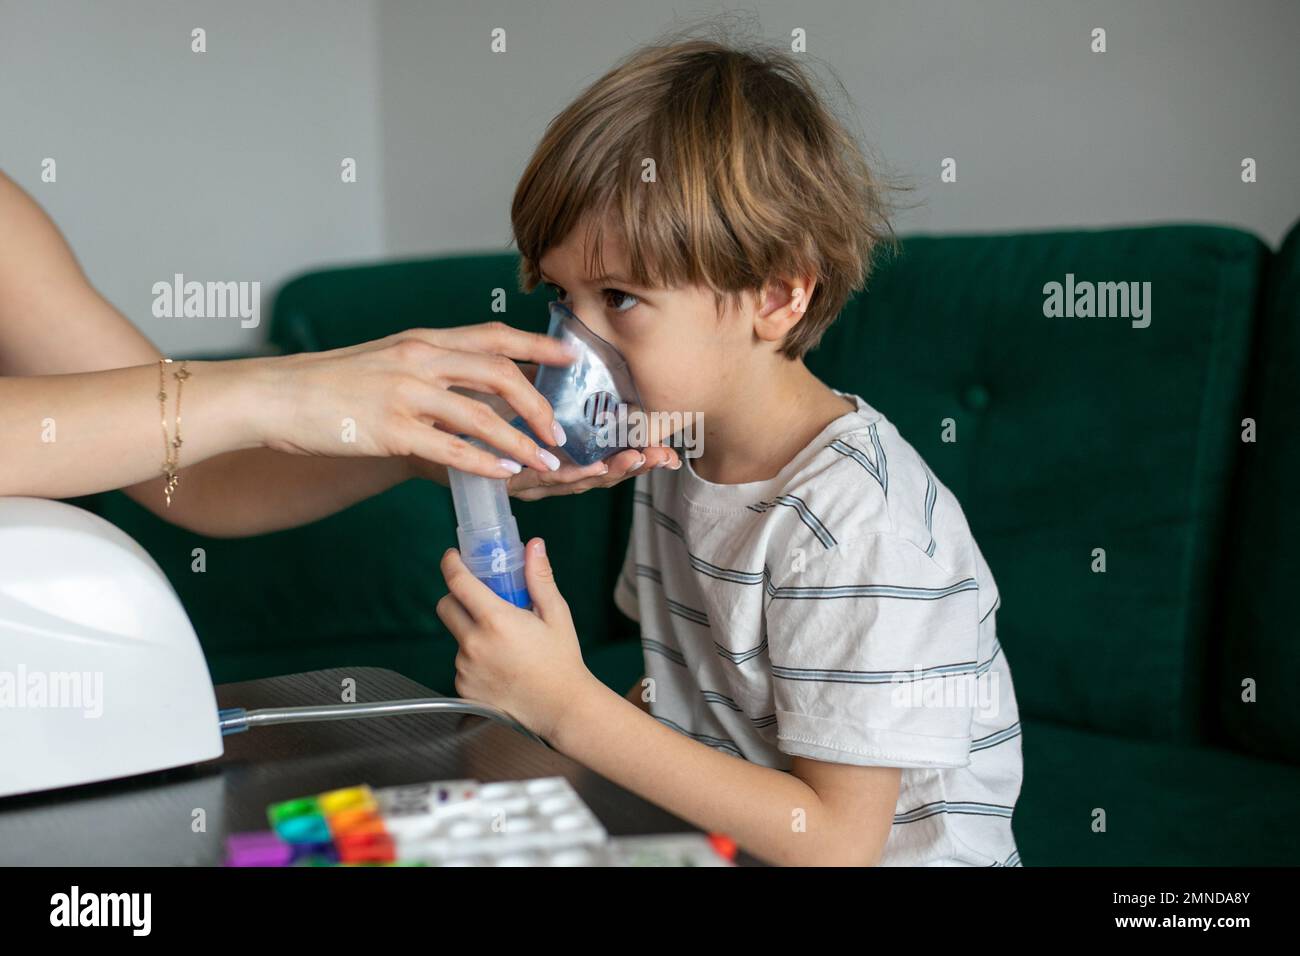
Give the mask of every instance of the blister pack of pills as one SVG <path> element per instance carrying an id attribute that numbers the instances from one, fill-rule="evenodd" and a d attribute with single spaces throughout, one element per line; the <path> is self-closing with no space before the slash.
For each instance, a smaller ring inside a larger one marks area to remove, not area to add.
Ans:
<path id="1" fill-rule="evenodd" d="M 231 835 L 227 840 L 227 864 L 233 866 L 345 865 L 526 866 L 728 866 L 736 850 L 726 838 L 689 833 L 610 839 L 602 824 L 562 776 L 519 781 L 483 783 L 473 780 L 451 780 L 373 789 L 364 785 L 271 804 L 267 812 L 272 831 Z"/>
<path id="2" fill-rule="evenodd" d="M 603 826 L 564 778 L 553 777 L 523 781 L 480 784 L 474 799 L 462 802 L 460 812 L 445 812 L 423 818 L 429 823 L 421 833 L 410 830 L 395 839 L 397 859 L 439 865 L 549 865 L 551 857 L 560 854 L 560 866 L 568 859 L 572 865 L 596 865 L 589 853 L 609 838 Z"/>

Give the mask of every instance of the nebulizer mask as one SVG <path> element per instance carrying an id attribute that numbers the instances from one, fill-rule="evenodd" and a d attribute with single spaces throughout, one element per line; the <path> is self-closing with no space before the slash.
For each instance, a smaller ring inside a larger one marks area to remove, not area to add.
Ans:
<path id="1" fill-rule="evenodd" d="M 551 301 L 548 335 L 565 343 L 578 356 L 570 366 L 540 366 L 533 385 L 552 406 L 556 420 L 564 430 L 568 440 L 559 450 L 575 464 L 585 466 L 601 461 L 626 447 L 626 428 L 619 429 L 619 423 L 641 412 L 641 402 L 627 362 L 614 346 L 589 329 L 571 309 L 556 301 Z M 510 423 L 537 440 L 519 417 Z"/>
<path id="2" fill-rule="evenodd" d="M 556 450 L 581 467 L 594 464 L 626 448 L 627 418 L 642 411 L 641 401 L 626 360 L 616 348 L 591 330 L 567 307 L 556 301 L 551 302 L 548 335 L 566 343 L 577 357 L 567 366 L 540 366 L 533 385 L 553 407 L 555 419 L 564 430 L 567 442 Z M 460 555 L 471 572 L 505 600 L 522 608 L 531 607 L 524 576 L 524 554 L 516 522 L 510 510 L 506 481 L 448 470 L 456 516 Z M 510 424 L 545 446 L 518 416 Z"/>

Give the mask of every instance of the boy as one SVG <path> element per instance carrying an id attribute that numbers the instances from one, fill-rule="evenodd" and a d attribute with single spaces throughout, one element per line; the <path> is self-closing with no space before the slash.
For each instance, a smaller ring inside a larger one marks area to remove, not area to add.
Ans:
<path id="1" fill-rule="evenodd" d="M 528 544 L 527 572 L 535 613 L 512 608 L 471 577 L 453 550 L 442 561 L 450 592 L 438 612 L 459 642 L 457 693 L 501 707 L 574 759 L 708 831 L 727 833 L 756 857 L 783 864 L 1019 865 L 1010 819 L 1022 780 L 1019 723 L 1010 672 L 994 633 L 998 591 L 957 502 L 886 419 L 861 399 L 818 382 L 801 360 L 865 278 L 874 249 L 889 236 L 881 190 L 856 147 L 790 56 L 692 41 L 639 51 L 602 78 L 552 122 L 519 185 L 512 212 L 526 290 L 543 281 L 591 328 L 626 355 L 647 409 L 703 413 L 703 455 L 637 476 L 632 536 L 615 595 L 617 606 L 641 624 L 647 678 L 624 699 L 589 673 L 539 538 Z"/>

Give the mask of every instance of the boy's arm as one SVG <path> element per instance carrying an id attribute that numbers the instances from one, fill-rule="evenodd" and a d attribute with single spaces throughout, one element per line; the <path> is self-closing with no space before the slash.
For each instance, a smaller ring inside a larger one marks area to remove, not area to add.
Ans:
<path id="1" fill-rule="evenodd" d="M 767 861 L 784 865 L 873 865 L 879 860 L 892 825 L 898 796 L 899 768 L 851 766 L 795 757 L 791 773 L 763 767 L 729 755 L 680 734 L 639 709 L 631 694 L 639 694 L 640 684 L 625 698 L 596 681 L 587 693 L 573 700 L 549 742 L 557 749 L 618 784 L 659 805 L 704 830 L 729 835 L 746 851 Z"/>
<path id="2" fill-rule="evenodd" d="M 454 548 L 446 551 L 440 564 L 449 592 L 437 604 L 437 614 L 458 642 L 456 690 L 460 696 L 497 706 L 571 758 L 705 830 L 727 834 L 749 853 L 775 863 L 801 865 L 869 865 L 879 861 L 893 823 L 901 770 L 836 764 L 794 756 L 791 773 L 764 767 L 720 752 L 665 725 L 595 677 L 585 665 L 569 608 L 559 591 L 541 539 L 531 539 L 526 548 L 525 574 L 533 611 L 525 611 L 504 601 L 471 574 Z"/>

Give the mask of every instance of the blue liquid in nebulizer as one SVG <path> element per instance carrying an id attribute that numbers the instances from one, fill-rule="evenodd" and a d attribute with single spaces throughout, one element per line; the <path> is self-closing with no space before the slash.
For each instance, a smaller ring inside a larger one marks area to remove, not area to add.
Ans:
<path id="1" fill-rule="evenodd" d="M 578 465 L 590 465 L 619 451 L 622 446 L 615 440 L 607 413 L 617 409 L 623 414 L 641 409 L 640 399 L 625 358 L 609 343 L 586 327 L 572 311 L 559 302 L 551 302 L 548 334 L 567 343 L 577 356 L 570 366 L 541 366 L 534 385 L 550 403 L 569 440 L 559 451 Z M 524 550 L 510 506 L 505 479 L 488 478 L 447 469 L 455 508 L 460 555 L 473 574 L 501 597 L 520 608 L 532 608 L 524 578 Z M 510 424 L 533 438 L 532 432 L 519 417 Z"/>

